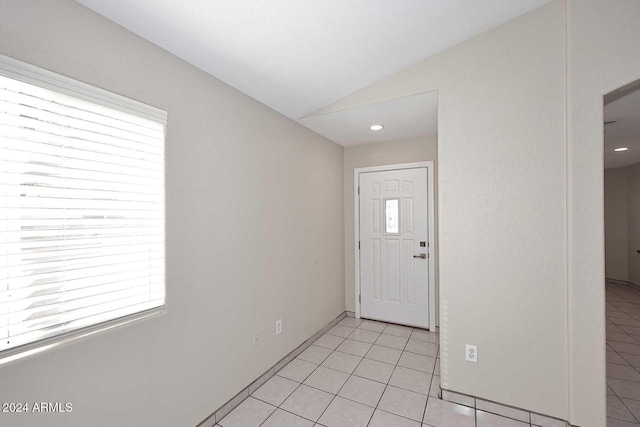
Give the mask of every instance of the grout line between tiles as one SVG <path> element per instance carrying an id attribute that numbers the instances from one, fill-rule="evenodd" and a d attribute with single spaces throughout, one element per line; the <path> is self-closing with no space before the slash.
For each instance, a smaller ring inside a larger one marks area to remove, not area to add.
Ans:
<path id="1" fill-rule="evenodd" d="M 283 367 L 287 365 L 311 345 L 320 337 L 346 317 L 346 312 L 343 312 L 322 328 L 314 333 L 311 337 L 307 339 L 268 369 L 256 379 L 198 424 L 197 427 L 203 427 L 210 424 L 215 425 L 229 414 L 253 393 L 248 393 L 254 384 L 262 380 L 265 375 L 270 375 L 260 386 L 264 385 L 269 379 L 276 375 Z M 235 402 L 235 400 L 246 392 L 247 396 L 239 401 Z M 233 407 L 227 406 L 234 403 Z M 283 364 L 284 360 L 288 360 L 287 362 Z"/>
<path id="2" fill-rule="evenodd" d="M 383 346 L 382 347 L 388 348 L 399 351 L 400 357 L 392 364 L 393 368 L 386 383 L 357 375 L 355 372 L 364 361 L 364 359 L 373 360 L 366 357 L 369 352 L 375 343 L 365 343 L 370 345 L 369 349 L 363 356 L 357 355 L 352 355 L 336 348 L 330 350 L 326 357 L 320 358 L 319 363 L 304 361 L 316 365 L 309 374 L 302 378 L 300 382 L 296 381 L 297 385 L 282 401 L 279 405 L 273 405 L 256 397 L 251 394 L 253 398 L 275 407 L 294 416 L 299 417 L 317 424 L 327 411 L 330 406 L 335 402 L 337 397 L 340 397 L 346 401 L 352 402 L 359 405 L 362 405 L 372 410 L 366 425 L 371 424 L 376 411 L 381 411 L 405 419 L 415 421 L 415 420 L 398 414 L 380 409 L 379 406 L 385 393 L 386 393 L 391 385 L 390 382 L 396 372 L 397 373 L 401 357 L 404 353 L 416 354 L 425 357 L 434 357 L 424 354 L 411 352 L 407 351 L 407 347 L 411 339 L 410 335 L 405 342 L 402 349 Z M 317 419 L 310 419 L 282 408 L 282 405 L 297 391 L 304 385 L 312 389 L 318 390 L 327 393 L 326 391 L 304 383 L 312 375 L 316 372 L 320 366 L 339 372 L 346 373 L 347 377 L 344 383 L 340 386 L 335 394 L 330 392 L 331 398 Z M 340 395 L 340 394 L 352 376 L 365 379 L 376 382 L 380 384 L 385 384 L 383 389 L 374 407 Z M 434 380 L 436 366 L 440 360 L 439 356 L 440 348 L 438 344 L 427 341 L 427 343 L 437 345 L 438 349 L 436 353 L 434 365 L 432 369 L 426 372 L 410 368 L 405 368 L 410 371 L 414 371 L 430 375 L 429 383 L 426 395 L 403 387 L 393 386 L 399 389 L 408 391 L 425 397 L 425 404 L 422 411 L 421 419 L 418 423 L 424 422 L 429 401 L 435 397 L 430 395 Z M 359 357 L 359 361 L 351 372 L 346 372 L 322 365 L 330 356 L 336 353 Z M 294 351 L 295 355 L 287 364 L 299 357 L 302 352 L 316 341 L 310 339 L 306 344 L 305 349 L 298 351 Z M 478 423 L 478 411 L 474 404 L 473 412 L 474 425 L 477 427 Z M 274 411 L 260 424 L 263 425 L 273 415 Z M 346 337 L 339 337 L 341 340 L 340 346 L 351 334 Z M 531 416 L 528 410 L 529 416 L 529 420 L 528 425 L 531 425 Z M 325 333 L 330 328 L 324 328 Z M 503 418 L 510 418 L 495 414 Z M 318 334 L 316 339 L 323 335 Z M 255 394 L 259 387 L 253 391 Z M 381 364 L 386 362 L 377 361 Z M 285 363 L 280 369 L 287 365 Z M 355 332 L 356 327 L 351 333 Z M 279 374 L 279 370 L 276 374 Z"/>
<path id="3" fill-rule="evenodd" d="M 615 330 L 607 332 L 607 351 L 610 347 L 612 352 L 628 364 L 624 365 L 608 362 L 606 364 L 613 364 L 619 366 L 631 366 L 635 372 L 640 372 L 637 367 L 632 365 L 624 355 L 627 354 L 628 358 L 639 356 L 635 355 L 620 352 L 610 344 L 618 343 L 623 344 L 639 345 L 637 338 L 624 329 L 625 326 L 631 328 L 638 325 L 625 325 L 621 323 L 629 323 L 628 318 L 638 322 L 637 312 L 628 312 L 632 310 L 640 309 L 640 305 L 629 302 L 629 295 L 619 293 L 617 288 L 608 287 L 605 295 L 607 310 L 611 313 L 605 317 L 612 326 L 607 328 Z M 611 391 L 616 398 L 636 421 L 636 423 L 640 422 L 638 418 L 630 409 L 624 399 L 636 401 L 636 399 L 620 396 L 616 390 L 607 384 L 607 391 Z M 607 380 L 612 379 L 637 383 L 640 382 L 632 379 L 607 376 Z M 618 341 L 619 336 L 628 337 L 636 343 L 630 342 Z M 613 313 L 626 314 L 627 318 L 620 316 L 612 316 Z M 635 297 L 640 295 L 635 288 L 632 293 Z M 611 333 L 620 334 L 624 335 L 610 336 Z M 614 417 L 607 417 L 611 419 L 619 419 Z M 631 289 L 625 288 L 625 292 Z M 616 285 L 606 284 L 610 286 Z"/>
<path id="4" fill-rule="evenodd" d="M 476 403 L 474 399 L 474 417 L 475 427 L 478 427 L 477 412 L 477 408 L 475 408 L 475 405 Z"/>

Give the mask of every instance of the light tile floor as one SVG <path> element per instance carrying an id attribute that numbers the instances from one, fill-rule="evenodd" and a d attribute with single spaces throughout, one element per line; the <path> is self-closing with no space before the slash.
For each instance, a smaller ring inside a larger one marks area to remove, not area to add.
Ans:
<path id="1" fill-rule="evenodd" d="M 438 395 L 440 380 L 439 338 L 438 333 L 380 322 L 346 318 L 292 361 L 222 420 L 218 424 L 223 427 L 310 427 L 315 426 L 338 427 L 442 427 L 446 426 L 469 427 L 523 427 L 531 424 L 521 422 L 439 399 Z M 640 364 L 640 350 L 637 357 Z"/>
<path id="2" fill-rule="evenodd" d="M 606 287 L 606 298 L 607 382 L 607 427 L 639 426 L 640 422 L 640 289 L 633 287 L 607 282 Z"/>

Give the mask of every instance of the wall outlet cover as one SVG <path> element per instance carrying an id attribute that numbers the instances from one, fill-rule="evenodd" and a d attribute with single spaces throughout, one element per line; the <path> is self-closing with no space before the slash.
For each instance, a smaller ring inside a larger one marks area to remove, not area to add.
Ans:
<path id="1" fill-rule="evenodd" d="M 470 362 L 477 363 L 478 359 L 478 351 L 477 346 L 468 344 L 466 346 L 465 356 L 465 360 Z"/>

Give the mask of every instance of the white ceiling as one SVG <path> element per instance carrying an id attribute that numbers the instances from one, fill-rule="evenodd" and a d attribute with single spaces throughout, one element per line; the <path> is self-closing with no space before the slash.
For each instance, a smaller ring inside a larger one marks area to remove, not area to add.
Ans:
<path id="1" fill-rule="evenodd" d="M 604 121 L 616 121 L 616 123 L 605 126 L 605 149 L 604 160 L 606 169 L 629 166 L 640 162 L 640 84 L 626 87 L 607 96 L 605 100 Z M 613 150 L 618 147 L 627 147 L 628 151 L 618 152 Z"/>
<path id="2" fill-rule="evenodd" d="M 426 92 L 426 93 L 374 103 L 333 113 L 306 117 L 300 120 L 303 125 L 345 147 L 350 146 L 376 142 L 392 141 L 417 137 L 437 133 L 437 92 Z M 368 128 L 373 124 L 384 124 L 384 129 L 377 131 L 373 131 Z"/>
<path id="3" fill-rule="evenodd" d="M 547 0 L 308 0 L 75 0 L 133 32 L 187 61 L 294 120 L 299 119 L 393 73 L 548 2 Z M 334 126 L 348 126 L 335 132 L 362 142 L 368 134 L 368 126 L 356 137 L 350 116 L 366 122 L 362 115 L 344 111 L 345 115 L 333 114 Z M 398 125 L 414 126 L 413 133 L 421 126 L 420 120 L 411 123 L 396 112 L 386 119 L 389 128 L 398 118 Z M 317 131 L 323 134 L 328 129 L 335 130 L 325 119 L 317 120 L 305 119 L 299 122 L 317 125 Z M 382 110 L 370 109 L 372 115 L 382 113 L 387 106 L 381 105 Z"/>

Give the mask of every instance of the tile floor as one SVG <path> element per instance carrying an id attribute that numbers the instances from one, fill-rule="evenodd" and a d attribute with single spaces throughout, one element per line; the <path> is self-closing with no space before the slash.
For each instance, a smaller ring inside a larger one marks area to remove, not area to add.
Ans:
<path id="1" fill-rule="evenodd" d="M 607 374 L 607 427 L 639 426 L 640 422 L 640 289 L 633 287 L 607 282 L 606 287 L 606 306 Z"/>
<path id="2" fill-rule="evenodd" d="M 221 427 L 310 427 L 315 426 L 338 427 L 450 427 L 521 427 L 529 424 L 438 399 L 440 379 L 439 338 L 438 333 L 380 322 L 345 318 L 303 352 L 218 423 Z"/>

